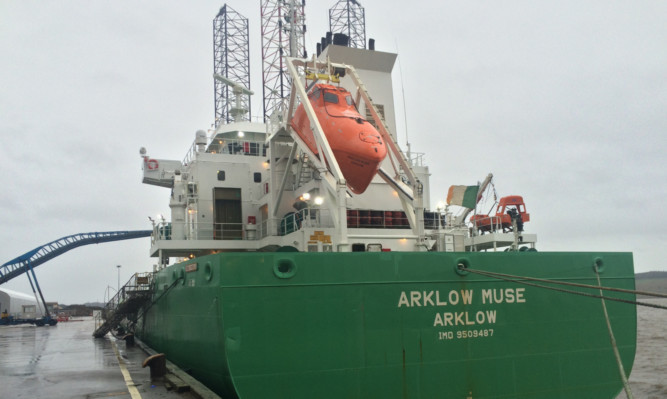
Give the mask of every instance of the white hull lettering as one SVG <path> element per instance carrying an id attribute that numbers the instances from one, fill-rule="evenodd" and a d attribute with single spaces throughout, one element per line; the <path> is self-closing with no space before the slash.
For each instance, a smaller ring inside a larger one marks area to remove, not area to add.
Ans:
<path id="1" fill-rule="evenodd" d="M 438 291 L 402 291 L 399 298 L 397 307 L 440 307 L 450 305 L 457 305 L 462 302 L 465 305 L 469 305 L 473 303 L 474 294 L 474 290 L 452 290 L 446 293 Z"/>
<path id="2" fill-rule="evenodd" d="M 508 288 L 506 289 L 486 289 L 482 290 L 482 303 L 485 304 L 516 303 L 525 303 L 524 293 L 526 288 Z"/>
<path id="3" fill-rule="evenodd" d="M 436 313 L 433 324 L 434 327 L 440 326 L 444 327 L 449 326 L 465 326 L 487 324 L 496 324 L 496 310 L 488 310 L 486 311 L 479 311 L 472 315 L 467 312 L 450 312 Z"/>

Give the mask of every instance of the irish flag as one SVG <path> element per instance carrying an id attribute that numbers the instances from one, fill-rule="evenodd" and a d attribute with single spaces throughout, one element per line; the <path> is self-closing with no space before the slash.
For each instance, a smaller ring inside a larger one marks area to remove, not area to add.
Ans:
<path id="1" fill-rule="evenodd" d="M 462 186 L 459 185 L 455 186 L 450 186 L 447 197 L 447 204 L 453 205 L 457 205 L 471 209 L 475 208 L 477 202 L 478 186 Z"/>

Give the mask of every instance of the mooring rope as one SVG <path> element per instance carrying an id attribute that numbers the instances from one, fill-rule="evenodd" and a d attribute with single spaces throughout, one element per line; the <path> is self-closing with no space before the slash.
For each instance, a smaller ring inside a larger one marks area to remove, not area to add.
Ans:
<path id="1" fill-rule="evenodd" d="M 601 298 L 602 307 L 605 318 L 606 323 L 610 338 L 610 340 L 617 363 L 626 394 L 628 399 L 634 399 L 632 392 L 629 385 L 628 381 L 622 362 L 618 349 L 611 325 L 604 298 Z M 600 278 L 598 265 L 595 263 L 594 268 L 600 292 L 600 296 L 602 297 L 602 289 L 603 289 Z"/>
<path id="2" fill-rule="evenodd" d="M 144 308 L 142 308 L 142 313 L 137 316 L 137 320 L 145 314 L 153 305 L 173 288 L 174 288 L 179 281 L 184 278 L 183 276 L 179 276 L 176 280 L 169 285 L 158 297 L 153 300 L 152 300 L 150 304 Z"/>
<path id="3" fill-rule="evenodd" d="M 542 285 L 529 282 L 533 281 L 559 285 L 572 286 L 583 288 L 613 291 L 624 293 L 647 295 L 659 297 L 667 298 L 667 295 L 642 291 L 632 290 L 628 290 L 610 287 L 603 287 L 592 285 L 552 280 L 523 276 L 512 275 L 501 273 L 485 271 L 467 268 L 459 264 L 459 270 L 498 279 L 536 287 L 548 289 L 560 292 L 603 299 L 637 305 L 667 310 L 667 306 L 644 302 L 628 300 L 624 299 L 595 294 Z"/>
<path id="4" fill-rule="evenodd" d="M 457 266 L 459 270 L 512 282 L 551 290 L 583 296 L 594 297 L 601 299 L 602 307 L 609 335 L 612 348 L 616 359 L 619 372 L 628 399 L 634 399 L 621 359 L 611 325 L 606 306 L 605 300 L 609 300 L 650 307 L 662 309 L 667 309 L 667 306 L 664 306 L 655 304 L 610 297 L 603 295 L 603 290 L 640 295 L 645 295 L 663 298 L 667 298 L 667 295 L 653 292 L 648 292 L 636 290 L 631 290 L 609 287 L 603 287 L 600 278 L 598 264 L 593 265 L 598 285 L 593 285 L 552 280 L 523 276 L 519 276 L 473 269 L 467 268 L 463 263 Z M 552 284 L 599 290 L 599 295 L 595 294 L 538 284 L 529 281 Z"/>
<path id="5" fill-rule="evenodd" d="M 138 314 L 134 321 L 130 320 L 130 325 L 128 325 L 128 331 L 134 333 L 134 329 L 136 326 L 136 321 L 140 319 L 154 304 L 168 292 L 173 288 L 174 288 L 179 281 L 185 277 L 179 277 L 164 290 L 158 297 L 153 300 L 146 307 L 141 309 L 141 313 Z M 118 338 L 112 331 L 111 333 L 117 340 Z"/>

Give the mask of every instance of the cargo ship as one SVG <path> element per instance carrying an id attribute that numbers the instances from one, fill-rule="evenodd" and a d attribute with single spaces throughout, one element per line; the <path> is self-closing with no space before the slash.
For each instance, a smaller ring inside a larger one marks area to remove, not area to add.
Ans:
<path id="1" fill-rule="evenodd" d="M 197 133 L 183 160 L 160 159 L 141 148 L 143 183 L 168 188 L 171 217 L 153 219 L 150 255 L 158 260 L 149 283 L 150 292 L 126 326 L 139 338 L 224 398 L 615 398 L 623 387 L 621 370 L 631 372 L 636 346 L 636 311 L 634 306 L 601 298 L 600 286 L 618 289 L 614 298 L 633 302 L 634 276 L 632 253 L 536 251 L 537 237 L 523 227 L 531 219 L 520 195 L 507 196 L 496 215 L 470 217 L 492 176 L 477 184 L 451 187 L 447 206 L 430 204 L 430 172 L 422 154 L 402 150 L 397 141 L 391 73 L 397 54 L 324 42 L 312 58 L 285 57 L 285 72 L 291 81 L 290 94 L 263 124 L 247 120 L 237 105 L 234 120 Z M 316 101 L 317 90 L 335 94 L 350 112 L 333 121 L 323 100 Z M 227 76 L 217 76 L 239 96 L 252 93 Z M 380 154 L 373 165 L 360 162 L 381 143 Z M 360 141 L 337 153 L 342 141 Z"/>

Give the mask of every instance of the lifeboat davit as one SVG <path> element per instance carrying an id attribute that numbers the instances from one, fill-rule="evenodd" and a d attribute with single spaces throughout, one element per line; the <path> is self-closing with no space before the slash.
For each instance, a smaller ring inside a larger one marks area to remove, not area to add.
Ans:
<path id="1" fill-rule="evenodd" d="M 379 132 L 366 120 L 360 115 L 349 91 L 341 87 L 325 84 L 316 84 L 309 93 L 308 97 L 343 175 L 351 191 L 356 194 L 361 194 L 366 190 L 379 168 L 387 153 L 386 147 Z M 302 103 L 296 110 L 291 122 L 291 126 L 312 152 L 318 156 L 317 145 L 308 117 Z"/>

